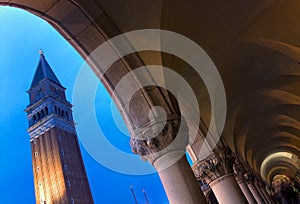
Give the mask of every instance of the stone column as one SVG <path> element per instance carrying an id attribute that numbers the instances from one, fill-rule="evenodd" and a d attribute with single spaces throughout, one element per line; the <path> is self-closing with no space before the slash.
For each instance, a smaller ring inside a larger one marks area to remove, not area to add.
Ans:
<path id="1" fill-rule="evenodd" d="M 262 177 L 256 177 L 256 181 L 259 191 L 260 189 L 261 194 L 264 199 L 266 203 L 271 204 L 273 204 L 273 202 L 269 195 L 266 191 L 266 186 L 265 182 L 260 178 Z"/>
<path id="2" fill-rule="evenodd" d="M 264 203 L 268 204 L 268 202 L 264 195 L 260 186 L 256 177 L 255 176 L 254 182 L 254 186 L 255 184 L 256 188 L 264 202 Z"/>
<path id="3" fill-rule="evenodd" d="M 250 172 L 249 172 L 244 175 L 247 182 L 248 187 L 255 199 L 258 204 L 265 204 L 265 203 L 259 192 L 256 187 L 254 183 L 254 175 Z"/>
<path id="4" fill-rule="evenodd" d="M 232 204 L 234 203 L 239 204 L 248 203 L 246 199 L 234 178 L 233 171 L 232 167 L 234 162 L 234 158 L 230 149 L 226 147 L 226 148 L 217 151 L 204 160 L 197 162 L 193 165 L 193 169 L 195 174 L 197 178 L 201 179 L 208 183 L 215 195 L 219 203 L 226 204 Z"/>
<path id="5" fill-rule="evenodd" d="M 235 178 L 238 184 L 246 198 L 249 204 L 257 204 L 256 200 L 255 199 L 247 185 L 246 180 L 244 176 L 245 172 L 245 170 L 241 162 L 237 164 L 233 164 L 235 165 L 233 166 Z"/>
<path id="6" fill-rule="evenodd" d="M 269 204 L 273 204 L 274 203 L 272 199 L 271 200 L 271 196 L 267 191 L 264 183 L 264 187 L 262 189 L 263 193 L 267 199 Z"/>
<path id="7" fill-rule="evenodd" d="M 173 204 L 203 204 L 207 203 L 198 183 L 188 162 L 185 155 L 186 148 L 189 139 L 187 126 L 180 124 L 182 119 L 168 119 L 165 124 L 157 122 L 142 130 L 135 132 L 135 136 L 131 138 L 130 144 L 134 153 L 139 154 L 142 159 L 148 161 L 156 168 L 170 203 Z M 157 135 L 154 138 L 153 135 Z"/>

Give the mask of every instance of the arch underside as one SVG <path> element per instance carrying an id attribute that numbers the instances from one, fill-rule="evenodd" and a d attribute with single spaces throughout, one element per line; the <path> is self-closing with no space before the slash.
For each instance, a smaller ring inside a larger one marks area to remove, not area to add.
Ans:
<path id="1" fill-rule="evenodd" d="M 0 5 L 6 5 L 24 9 L 44 19 L 54 27 L 85 59 L 100 45 L 108 39 L 125 32 L 139 29 L 154 28 L 174 31 L 191 39 L 200 45 L 209 55 L 216 65 L 223 80 L 227 99 L 227 115 L 226 124 L 222 135 L 232 149 L 259 174 L 262 163 L 268 156 L 277 152 L 287 152 L 300 156 L 300 79 L 300 38 L 299 21 L 300 1 L 258 0 L 243 2 L 236 0 L 229 3 L 222 1 L 217 2 L 191 0 L 188 5 L 181 1 L 157 0 L 147 3 L 136 0 L 132 1 L 119 1 L 115 2 L 98 0 L 57 1 L 53 0 L 42 1 L 0 0 Z M 194 90 L 198 100 L 201 117 L 200 129 L 202 130 L 209 126 L 211 109 L 209 94 L 201 78 L 193 73 L 192 69 L 183 61 L 167 53 L 153 52 L 148 51 L 130 55 L 117 62 L 102 76 L 97 66 L 92 64 L 92 68 L 110 93 L 113 93 L 114 87 L 126 74 L 140 66 L 156 64 L 168 67 L 180 74 L 187 80 Z M 139 92 L 135 95 L 135 104 L 137 108 L 143 107 L 144 114 L 148 112 L 153 104 L 168 107 L 167 113 L 171 114 L 178 113 L 176 103 L 170 99 L 167 93 L 157 88 Z M 292 163 L 275 157 L 266 167 L 265 178 L 268 182 L 278 174 L 293 176 L 298 158 Z M 122 101 L 116 96 L 114 100 L 121 111 L 129 129 L 146 126 L 149 121 L 141 117 L 146 114 L 135 115 L 136 110 L 126 109 Z"/>

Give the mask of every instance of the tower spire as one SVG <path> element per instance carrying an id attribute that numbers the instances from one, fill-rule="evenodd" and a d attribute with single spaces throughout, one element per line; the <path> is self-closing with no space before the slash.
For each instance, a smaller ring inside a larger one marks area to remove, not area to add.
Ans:
<path id="1" fill-rule="evenodd" d="M 47 79 L 51 81 L 60 86 L 62 86 L 52 69 L 48 63 L 45 58 L 44 53 L 42 49 L 39 50 L 40 57 L 35 73 L 31 84 L 30 89 L 34 88 L 36 86 L 42 81 L 45 79 Z"/>

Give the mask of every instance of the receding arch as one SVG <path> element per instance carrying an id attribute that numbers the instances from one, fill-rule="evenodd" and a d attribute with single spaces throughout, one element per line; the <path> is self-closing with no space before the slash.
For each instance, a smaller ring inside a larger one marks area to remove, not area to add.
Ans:
<path id="1" fill-rule="evenodd" d="M 291 58 L 297 61 L 300 61 L 300 48 L 297 47 L 287 43 L 275 40 L 263 38 L 244 37 L 242 37 L 238 40 L 241 42 L 254 44 L 271 49 L 279 52 L 284 55 L 286 55 Z"/>

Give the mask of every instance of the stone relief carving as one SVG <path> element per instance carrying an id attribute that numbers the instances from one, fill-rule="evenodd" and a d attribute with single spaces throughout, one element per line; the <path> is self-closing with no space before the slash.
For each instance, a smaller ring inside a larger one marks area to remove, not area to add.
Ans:
<path id="1" fill-rule="evenodd" d="M 245 176 L 246 171 L 242 163 L 236 163 L 238 164 L 234 164 L 233 167 L 235 177 L 238 182 L 243 180 L 245 179 L 244 174 Z"/>
<path id="2" fill-rule="evenodd" d="M 177 115 L 170 117 L 165 121 L 155 120 L 146 128 L 141 129 L 135 132 L 130 141 L 131 148 L 133 153 L 138 154 L 143 160 L 147 160 L 152 163 L 161 156 L 170 152 L 179 150 L 185 152 L 186 147 L 188 143 L 189 138 L 188 133 L 188 128 L 183 118 L 182 118 Z"/>
<path id="3" fill-rule="evenodd" d="M 197 179 L 201 180 L 208 184 L 220 177 L 225 175 L 228 174 L 233 173 L 233 165 L 235 161 L 235 159 L 231 151 L 228 147 L 218 150 L 216 150 L 214 154 L 210 155 L 209 157 L 202 161 L 195 163 L 193 167 L 193 170 Z"/>

